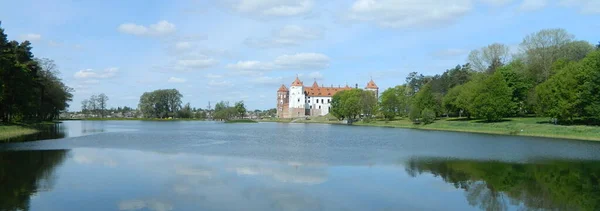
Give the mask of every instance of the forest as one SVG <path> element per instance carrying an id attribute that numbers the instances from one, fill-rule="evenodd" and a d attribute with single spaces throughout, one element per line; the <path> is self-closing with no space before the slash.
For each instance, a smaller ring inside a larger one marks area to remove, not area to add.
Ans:
<path id="1" fill-rule="evenodd" d="M 529 116 L 548 117 L 556 124 L 569 124 L 576 123 L 594 125 L 600 124 L 600 43 L 596 46 L 586 41 L 578 40 L 564 29 L 545 29 L 526 36 L 519 45 L 519 52 L 511 52 L 509 45 L 496 43 L 471 51 L 466 63 L 447 70 L 441 74 L 431 76 L 413 72 L 407 76 L 404 84 L 389 88 L 382 92 L 377 103 L 373 104 L 345 91 L 333 96 L 332 111 L 354 110 L 351 116 L 362 114 L 365 119 L 375 116 L 365 110 L 373 110 L 380 116 L 388 120 L 408 117 L 412 122 L 428 124 L 441 117 L 459 117 L 479 119 L 488 122 L 497 122 L 509 117 L 525 117 Z M 348 113 L 332 112 L 334 116 L 342 119 L 348 117 Z M 350 108 L 349 100 L 358 102 L 358 109 Z"/>
<path id="2" fill-rule="evenodd" d="M 6 123 L 23 122 L 31 122 L 50 121 L 58 118 L 60 112 L 64 111 L 68 108 L 73 96 L 73 89 L 65 85 L 59 77 L 60 73 L 57 66 L 53 60 L 42 58 L 37 58 L 33 55 L 31 43 L 27 41 L 20 42 L 16 41 L 9 41 L 0 21 L 0 122 Z"/>

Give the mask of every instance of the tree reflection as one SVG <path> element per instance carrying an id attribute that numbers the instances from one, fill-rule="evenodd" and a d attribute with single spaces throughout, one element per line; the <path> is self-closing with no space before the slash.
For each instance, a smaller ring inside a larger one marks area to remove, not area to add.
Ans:
<path id="1" fill-rule="evenodd" d="M 550 161 L 535 163 L 510 163 L 495 161 L 456 160 L 430 159 L 412 159 L 407 163 L 406 168 L 407 173 L 412 176 L 417 176 L 424 173 L 430 173 L 441 178 L 446 182 L 453 184 L 456 188 L 465 190 L 466 197 L 469 204 L 484 210 L 507 210 L 509 205 L 516 205 L 528 210 L 600 210 L 600 161 Z"/>
<path id="2" fill-rule="evenodd" d="M 46 151 L 6 151 L 0 152 L 0 211 L 25 210 L 29 210 L 30 197 L 37 192 L 50 189 L 53 185 L 53 178 L 52 176 L 54 169 L 62 163 L 66 157 L 67 150 L 50 150 Z"/>

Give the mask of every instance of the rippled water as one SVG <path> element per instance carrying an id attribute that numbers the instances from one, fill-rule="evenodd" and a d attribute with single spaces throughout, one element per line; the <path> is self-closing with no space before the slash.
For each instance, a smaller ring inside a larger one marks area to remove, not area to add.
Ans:
<path id="1" fill-rule="evenodd" d="M 600 143 L 521 137 L 335 125 L 262 123 L 256 124 L 227 124 L 208 122 L 83 121 L 66 121 L 55 131 L 58 139 L 0 144 L 0 210 L 152 210 L 156 211 L 179 210 L 529 210 L 600 210 Z"/>

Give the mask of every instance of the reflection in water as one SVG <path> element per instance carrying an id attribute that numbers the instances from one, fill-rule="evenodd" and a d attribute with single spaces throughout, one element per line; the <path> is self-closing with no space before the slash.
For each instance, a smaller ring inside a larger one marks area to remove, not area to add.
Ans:
<path id="1" fill-rule="evenodd" d="M 413 159 L 407 162 L 406 169 L 407 173 L 415 177 L 424 173 L 430 173 L 441 178 L 445 181 L 453 184 L 456 188 L 465 190 L 467 199 L 470 205 L 486 210 L 507 210 L 508 205 L 522 206 L 527 209 L 534 210 L 600 210 L 600 161 L 547 161 L 533 164 L 527 163 L 508 163 L 496 161 L 458 160 L 426 159 Z"/>
<path id="2" fill-rule="evenodd" d="M 29 210 L 30 197 L 40 191 L 48 191 L 53 187 L 54 181 L 53 170 L 63 162 L 67 154 L 67 150 L 49 150 L 47 151 L 8 151 L 0 152 L 0 202 L 0 210 Z"/>

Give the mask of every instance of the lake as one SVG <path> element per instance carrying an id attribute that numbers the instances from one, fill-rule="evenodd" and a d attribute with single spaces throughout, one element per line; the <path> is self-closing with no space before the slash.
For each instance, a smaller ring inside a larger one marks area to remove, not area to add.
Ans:
<path id="1" fill-rule="evenodd" d="M 182 210 L 600 210 L 600 143 L 568 140 L 385 128 L 319 124 L 288 124 L 278 123 L 234 124 L 188 121 L 175 122 L 129 121 L 66 121 L 55 128 L 36 135 L 19 138 L 19 143 L 0 143 L 0 210 L 99 210 L 144 210 L 159 211 Z"/>

